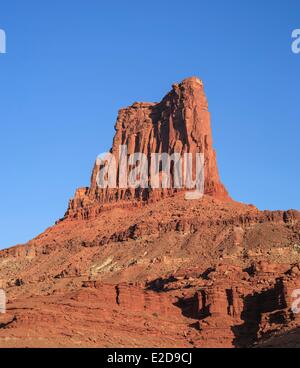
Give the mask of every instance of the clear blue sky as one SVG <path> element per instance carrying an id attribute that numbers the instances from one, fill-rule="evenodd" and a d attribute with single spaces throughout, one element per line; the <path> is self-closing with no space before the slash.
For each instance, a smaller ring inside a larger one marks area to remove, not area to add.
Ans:
<path id="1" fill-rule="evenodd" d="M 7 55 L 0 55 L 0 122 L 1 134 L 0 157 L 1 177 L 0 248 L 25 242 L 42 231 L 63 215 L 76 187 L 88 185 L 92 167 L 97 154 L 110 148 L 118 109 L 135 101 L 159 101 L 174 82 L 193 75 L 199 76 L 204 81 L 211 111 L 215 146 L 222 179 L 234 199 L 257 205 L 260 209 L 300 209 L 299 182 L 300 177 L 299 152 L 300 56 L 291 52 L 291 34 L 293 29 L 300 28 L 300 0 L 272 0 L 150 1 L 42 0 L 0 0 L 0 28 L 5 30 L 7 35 Z"/>

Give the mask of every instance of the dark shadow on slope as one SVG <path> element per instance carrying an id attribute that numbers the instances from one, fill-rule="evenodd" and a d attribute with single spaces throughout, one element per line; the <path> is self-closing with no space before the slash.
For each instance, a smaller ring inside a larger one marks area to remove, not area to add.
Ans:
<path id="1" fill-rule="evenodd" d="M 241 317 L 244 322 L 242 325 L 233 326 L 232 328 L 235 338 L 233 342 L 234 346 L 240 348 L 252 346 L 258 340 L 258 333 L 263 312 L 264 313 L 278 312 L 269 318 L 274 318 L 273 322 L 280 323 L 284 322 L 279 310 L 287 307 L 284 296 L 282 279 L 278 279 L 274 287 L 265 291 L 248 295 L 244 299 L 244 305 Z"/>

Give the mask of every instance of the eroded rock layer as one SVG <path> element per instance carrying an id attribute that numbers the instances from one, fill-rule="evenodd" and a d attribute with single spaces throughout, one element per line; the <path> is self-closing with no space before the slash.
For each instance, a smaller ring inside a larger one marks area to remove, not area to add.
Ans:
<path id="1" fill-rule="evenodd" d="M 247 269 L 230 265 L 222 264 L 203 273 L 197 268 L 185 270 L 145 283 L 133 283 L 111 284 L 98 281 L 84 281 L 73 291 L 67 291 L 66 283 L 62 290 L 42 295 L 33 295 L 29 298 L 23 297 L 10 301 L 6 314 L 0 316 L 0 343 L 2 347 L 52 347 L 56 346 L 115 347 L 245 347 L 273 346 L 278 339 L 283 346 L 299 347 L 299 314 L 295 308 L 299 308 L 300 301 L 294 298 L 293 291 L 300 289 L 300 274 L 299 263 L 294 266 L 258 263 Z"/>

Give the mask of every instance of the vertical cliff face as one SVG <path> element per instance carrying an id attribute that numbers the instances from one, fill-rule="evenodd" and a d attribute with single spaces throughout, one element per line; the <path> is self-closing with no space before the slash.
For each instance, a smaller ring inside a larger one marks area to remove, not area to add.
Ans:
<path id="1" fill-rule="evenodd" d="M 204 193 L 228 201 L 229 196 L 219 177 L 215 153 L 212 143 L 212 135 L 208 105 L 202 81 L 195 77 L 183 80 L 180 84 L 174 84 L 171 91 L 166 95 L 160 103 L 135 103 L 131 106 L 120 110 L 115 127 L 116 131 L 111 152 L 116 159 L 117 173 L 119 168 L 120 146 L 126 146 L 128 156 L 134 153 L 144 153 L 150 163 L 151 153 L 179 153 L 183 157 L 185 153 L 192 153 L 194 158 L 196 153 L 204 153 L 204 170 L 205 176 Z M 179 189 L 172 188 L 157 190 L 150 187 L 142 189 L 119 188 L 121 178 L 117 174 L 117 189 L 100 189 L 97 184 L 97 176 L 101 167 L 96 163 L 93 171 L 90 188 L 82 188 L 77 191 L 74 199 L 70 203 L 69 212 L 90 205 L 95 202 L 104 203 L 122 200 L 146 200 L 157 199 L 162 196 L 171 194 Z"/>

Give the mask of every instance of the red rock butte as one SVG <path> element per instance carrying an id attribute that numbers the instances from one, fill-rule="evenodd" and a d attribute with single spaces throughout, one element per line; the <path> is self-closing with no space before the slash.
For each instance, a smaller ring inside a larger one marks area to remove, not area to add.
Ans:
<path id="1" fill-rule="evenodd" d="M 210 116 L 202 81 L 194 76 L 173 87 L 160 103 L 137 103 L 119 111 L 111 153 L 117 157 L 120 144 L 128 146 L 128 154 L 142 151 L 148 158 L 151 153 L 203 153 L 205 160 L 205 194 L 201 200 L 186 200 L 184 190 L 167 190 L 146 188 L 142 191 L 118 189 L 99 189 L 96 180 L 100 167 L 95 164 L 89 188 L 78 189 L 63 219 L 27 243 L 0 251 L 0 287 L 4 289 L 8 299 L 6 313 L 0 315 L 0 347 L 228 347 L 281 346 L 300 347 L 300 322 L 294 291 L 300 288 L 300 212 L 295 210 L 283 211 L 260 211 L 256 207 L 231 200 L 219 177 L 215 153 L 213 149 Z"/>
<path id="2" fill-rule="evenodd" d="M 204 173 L 205 177 L 204 188 L 204 193 L 213 197 L 225 200 L 230 200 L 227 192 L 219 177 L 215 151 L 213 147 L 212 132 L 207 100 L 204 89 L 203 82 L 198 78 L 192 77 L 184 80 L 179 84 L 174 84 L 172 90 L 158 103 L 135 102 L 132 106 L 120 110 L 115 127 L 116 131 L 111 150 L 116 159 L 118 169 L 119 146 L 126 145 L 129 155 L 138 152 L 144 153 L 150 163 L 151 153 L 178 153 L 182 156 L 186 153 L 204 153 Z M 139 190 L 133 189 L 99 189 L 96 179 L 100 166 L 96 163 L 92 174 L 90 188 L 78 188 L 74 199 L 70 203 L 68 215 L 78 212 L 85 212 L 89 210 L 90 206 L 96 203 L 104 203 L 122 200 L 156 200 L 166 195 L 172 195 L 176 189 L 161 190 L 143 189 Z M 117 177 L 117 184 L 121 178 Z"/>

